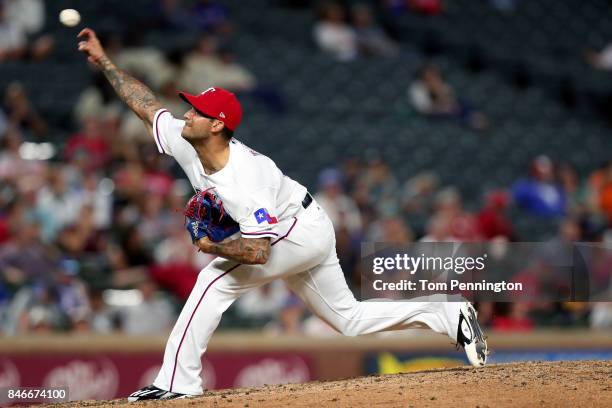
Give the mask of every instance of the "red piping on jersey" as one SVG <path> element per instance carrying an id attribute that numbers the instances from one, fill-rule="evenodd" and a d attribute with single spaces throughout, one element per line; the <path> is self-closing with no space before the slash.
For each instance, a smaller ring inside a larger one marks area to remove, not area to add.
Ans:
<path id="1" fill-rule="evenodd" d="M 166 154 L 165 150 L 164 150 L 159 137 L 158 126 L 159 117 L 163 114 L 165 113 L 169 113 L 169 111 L 167 110 L 162 110 L 157 116 L 155 122 L 155 138 L 156 136 L 158 146 L 159 146 L 162 151 L 162 153 Z"/>
<path id="2" fill-rule="evenodd" d="M 271 243 L 271 246 L 275 245 L 277 243 L 288 236 L 291 232 L 296 224 L 298 220 L 296 217 L 292 217 L 294 218 L 294 222 L 293 223 L 285 235 L 279 238 L 275 241 Z"/>
<path id="3" fill-rule="evenodd" d="M 221 278 L 237 268 L 243 264 L 237 264 L 229 269 L 225 272 L 218 276 L 211 282 L 208 285 L 199 300 L 191 315 L 178 346 L 177 351 L 175 356 L 175 360 L 170 385 L 169 391 L 172 392 L 173 385 L 178 359 L 179 353 L 191 322 L 192 322 L 194 316 L 204 297 L 212 285 Z M 275 241 L 271 243 L 271 247 L 288 236 L 292 231 L 298 220 L 295 216 L 293 223 L 285 235 L 279 238 Z"/>

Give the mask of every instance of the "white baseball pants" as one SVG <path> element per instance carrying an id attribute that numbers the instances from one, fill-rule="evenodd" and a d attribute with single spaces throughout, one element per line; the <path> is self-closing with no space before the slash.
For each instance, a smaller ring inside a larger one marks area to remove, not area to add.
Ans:
<path id="1" fill-rule="evenodd" d="M 315 314 L 343 334 L 351 336 L 425 325 L 437 332 L 456 338 L 459 318 L 459 303 L 433 302 L 358 302 L 348 288 L 336 254 L 334 230 L 328 215 L 313 201 L 309 207 L 287 222 L 285 237 L 273 240 L 271 255 L 265 265 L 240 265 L 222 258 L 217 258 L 201 271 L 194 287 L 180 314 L 167 342 L 163 364 L 153 384 L 162 389 L 184 394 L 197 395 L 202 393 L 201 368 L 201 357 L 225 310 L 242 294 L 249 290 L 275 279 L 282 278 Z"/>

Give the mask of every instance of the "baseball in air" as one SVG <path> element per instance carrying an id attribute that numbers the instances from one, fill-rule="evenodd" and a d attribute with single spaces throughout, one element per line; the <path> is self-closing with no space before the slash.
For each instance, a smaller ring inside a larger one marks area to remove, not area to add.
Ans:
<path id="1" fill-rule="evenodd" d="M 60 22 L 64 25 L 68 27 L 73 27 L 79 24 L 81 17 L 80 19 L 80 14 L 77 10 L 73 9 L 65 9 L 60 12 L 59 17 Z"/>

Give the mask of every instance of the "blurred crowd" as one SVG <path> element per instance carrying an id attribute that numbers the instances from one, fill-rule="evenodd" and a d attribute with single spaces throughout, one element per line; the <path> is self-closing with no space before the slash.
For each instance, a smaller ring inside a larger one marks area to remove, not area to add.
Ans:
<path id="1" fill-rule="evenodd" d="M 0 5 L 0 62 L 10 60 L 23 60 L 42 61 L 48 57 L 54 46 L 54 40 L 51 35 L 42 32 L 45 21 L 45 5 L 43 0 L 1 0 Z"/>
<path id="2" fill-rule="evenodd" d="M 76 129 L 59 149 L 45 144 L 49 126 L 19 82 L 10 83 L 2 97 L 0 115 L 0 333 L 7 335 L 64 331 L 107 333 L 151 334 L 169 331 L 199 272 L 212 258 L 195 250 L 184 227 L 182 209 L 192 189 L 171 158 L 159 154 L 140 121 L 121 104 L 102 75 L 93 73 L 91 85 L 82 92 L 73 112 Z M 510 213 L 536 220 L 554 220 L 559 228 L 548 240 L 569 243 L 581 241 L 610 243 L 612 219 L 612 161 L 580 175 L 570 162 L 557 163 L 545 155 L 534 158 L 514 184 L 483 192 L 478 208 L 464 208 L 461 191 L 445 183 L 432 169 L 401 180 L 381 157 L 351 158 L 320 172 L 314 197 L 329 213 L 336 230 L 338 255 L 348 283 L 359 298 L 361 241 L 384 242 L 402 247 L 416 241 L 517 241 L 529 239 L 519 234 Z M 141 31 L 101 35 L 110 58 L 155 89 L 164 105 L 178 118 L 186 111 L 176 94 L 177 88 L 197 92 L 215 84 L 237 93 L 241 99 L 250 98 L 277 113 L 287 109 L 279 90 L 259 83 L 255 75 L 239 62 L 229 46 L 235 25 L 226 9 L 217 2 L 205 0 L 189 2 L 161 0 L 150 17 L 151 26 L 162 30 L 190 30 L 200 33 L 192 48 L 167 54 L 145 45 Z M 333 2 L 322 3 L 312 32 L 319 49 L 343 62 L 362 56 L 392 56 L 402 52 L 391 32 L 378 21 L 366 2 L 347 9 Z M 279 280 L 242 296 L 223 321 L 242 327 L 263 327 L 272 331 L 326 335 L 332 330 L 308 313 L 300 301 Z M 480 304 L 480 315 L 484 324 L 502 330 L 528 330 L 545 325 L 612 327 L 612 313 L 608 303 L 591 304 L 575 303 L 530 303 Z M 53 37 L 41 33 L 44 3 L 36 0 L 1 0 L 0 5 L 0 61 L 11 59 L 42 60 L 53 48 Z M 408 90 L 408 101 L 423 115 L 452 117 L 477 129 L 488 127 L 488 118 L 457 96 L 435 66 L 425 65 Z M 415 12 L 433 15 L 443 12 L 441 1 L 382 2 L 392 13 Z M 31 22 L 7 16 L 30 16 Z"/>

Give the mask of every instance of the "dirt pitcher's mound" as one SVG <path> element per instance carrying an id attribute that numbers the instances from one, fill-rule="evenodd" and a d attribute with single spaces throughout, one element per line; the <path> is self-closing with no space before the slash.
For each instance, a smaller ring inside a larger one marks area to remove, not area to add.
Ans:
<path id="1" fill-rule="evenodd" d="M 64 404 L 60 407 L 127 407 L 134 408 L 146 406 L 150 408 L 162 406 L 178 407 L 293 407 L 370 407 L 374 406 L 397 407 L 604 407 L 612 407 L 612 361 L 581 361 L 577 362 L 535 362 L 493 365 L 481 369 L 465 368 L 444 369 L 395 375 L 373 376 L 337 381 L 270 386 L 260 388 L 227 390 L 211 392 L 197 398 L 161 402 L 155 401 L 129 404 L 124 400 L 101 402 L 90 401 Z"/>

